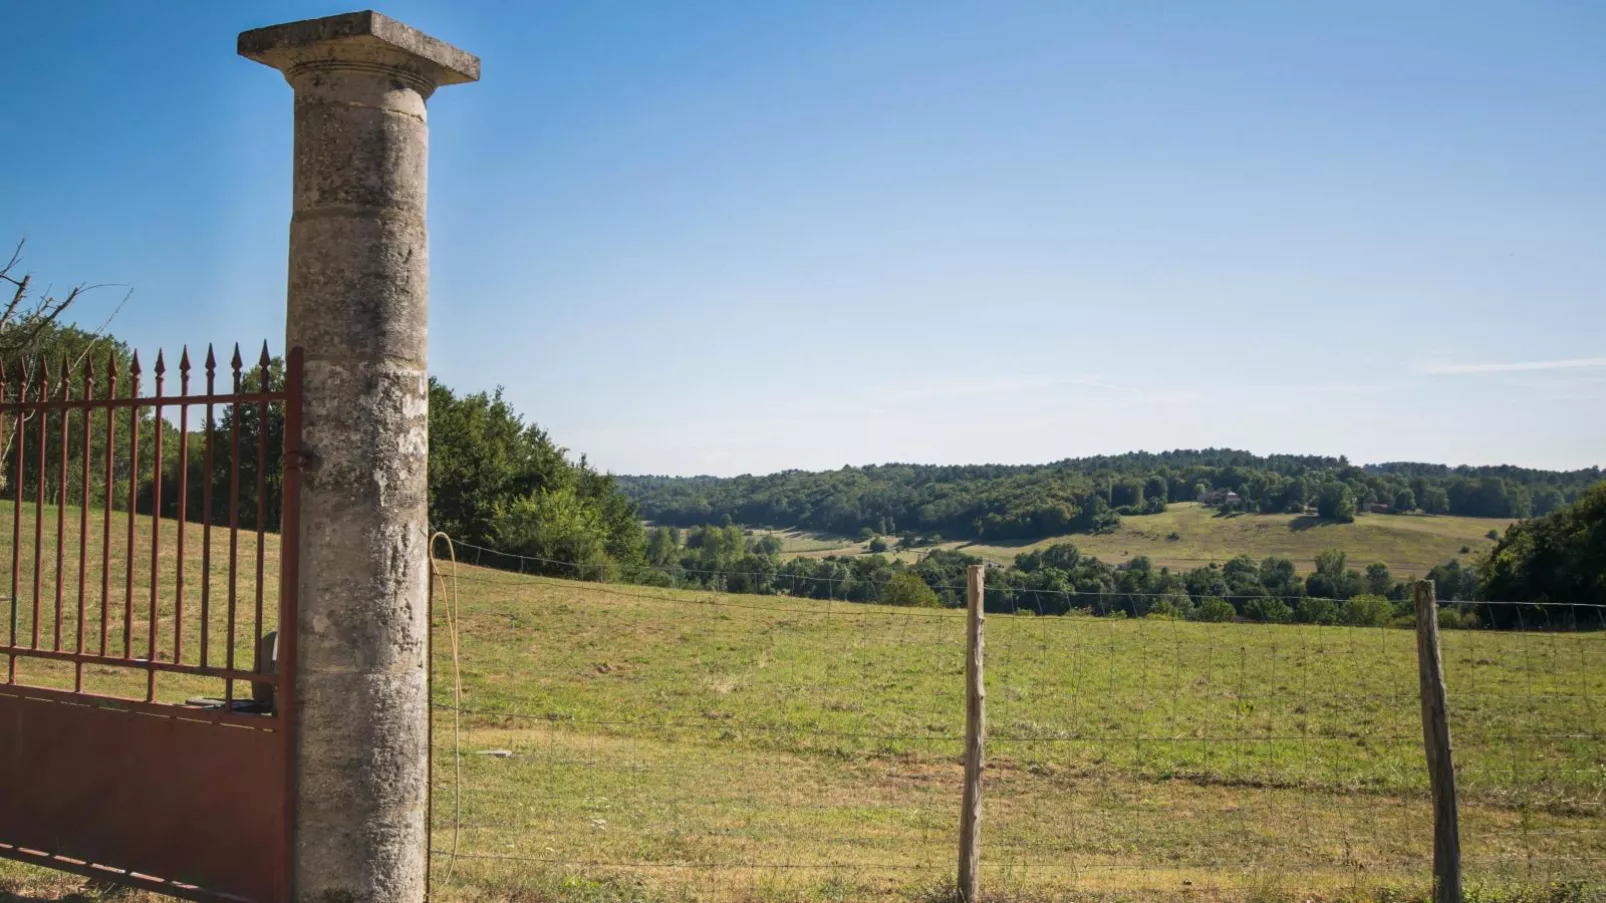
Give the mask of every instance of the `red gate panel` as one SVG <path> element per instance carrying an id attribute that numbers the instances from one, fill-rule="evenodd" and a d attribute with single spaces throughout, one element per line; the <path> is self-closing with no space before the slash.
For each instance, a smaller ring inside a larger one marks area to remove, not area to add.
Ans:
<path id="1" fill-rule="evenodd" d="M 9 586 L 0 583 L 0 705 L 0 856 L 196 899 L 279 903 L 289 898 L 290 736 L 293 684 L 301 366 L 299 349 L 274 362 L 264 348 L 259 364 L 247 370 L 235 349 L 231 385 L 219 392 L 215 356 L 207 352 L 203 391 L 192 393 L 189 355 L 181 356 L 174 393 L 158 353 L 151 394 L 142 394 L 139 358 L 120 360 L 115 349 L 95 360 L 12 363 L 0 371 L 0 546 L 10 560 Z M 286 639 L 275 657 L 273 633 Z"/>
<path id="2" fill-rule="evenodd" d="M 278 884 L 284 796 L 283 739 L 279 733 L 216 721 L 191 720 L 184 712 L 157 713 L 171 706 L 112 708 L 100 701 L 68 702 L 47 693 L 0 686 L 0 844 L 0 855 L 151 887 L 166 893 L 205 899 L 283 900 Z"/>

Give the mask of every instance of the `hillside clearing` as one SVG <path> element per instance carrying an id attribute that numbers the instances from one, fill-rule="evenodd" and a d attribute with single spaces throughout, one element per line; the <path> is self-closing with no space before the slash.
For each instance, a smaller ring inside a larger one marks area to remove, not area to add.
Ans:
<path id="1" fill-rule="evenodd" d="M 948 541 L 935 547 L 960 550 L 999 565 L 1010 565 L 1017 554 L 1061 543 L 1075 544 L 1083 553 L 1114 564 L 1146 555 L 1158 566 L 1187 571 L 1210 562 L 1223 563 L 1243 553 L 1257 560 L 1273 555 L 1292 559 L 1303 573 L 1314 569 L 1315 555 L 1327 549 L 1339 549 L 1347 553 L 1351 567 L 1383 561 L 1397 577 L 1420 577 L 1436 566 L 1458 558 L 1465 562 L 1494 545 L 1487 535 L 1491 529 L 1502 533 L 1512 520 L 1441 515 L 1362 515 L 1352 523 L 1325 522 L 1311 516 L 1280 514 L 1225 514 L 1192 502 L 1171 504 L 1162 514 L 1125 516 L 1116 530 L 1105 534 L 1072 534 L 1024 542 Z M 788 530 L 787 557 L 867 554 L 867 545 L 854 540 Z M 896 548 L 888 555 L 913 563 L 926 550 Z"/>

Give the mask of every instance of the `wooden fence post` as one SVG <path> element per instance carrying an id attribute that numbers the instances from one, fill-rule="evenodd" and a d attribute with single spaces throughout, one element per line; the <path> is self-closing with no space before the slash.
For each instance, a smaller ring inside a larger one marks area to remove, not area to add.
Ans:
<path id="1" fill-rule="evenodd" d="M 1462 896 L 1457 797 L 1440 643 L 1434 582 L 1419 581 L 1414 584 L 1414 594 L 1422 719 L 1434 814 L 1434 903 L 1461 903 Z"/>
<path id="2" fill-rule="evenodd" d="M 964 782 L 959 850 L 958 889 L 963 903 L 976 903 L 978 895 L 980 860 L 980 831 L 985 733 L 985 691 L 983 675 L 984 651 L 984 632 L 983 591 L 986 565 L 970 565 L 967 570 L 966 592 L 967 600 L 966 713 L 966 731 L 964 761 Z"/>

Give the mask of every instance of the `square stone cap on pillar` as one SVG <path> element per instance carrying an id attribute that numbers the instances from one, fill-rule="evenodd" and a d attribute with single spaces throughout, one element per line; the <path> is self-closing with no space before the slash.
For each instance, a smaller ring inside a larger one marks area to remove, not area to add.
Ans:
<path id="1" fill-rule="evenodd" d="M 368 10 L 271 26 L 243 32 L 238 36 L 238 54 L 284 71 L 311 59 L 342 59 L 349 48 L 354 58 L 371 49 L 404 59 L 410 64 L 427 71 L 437 85 L 458 84 L 477 81 L 481 75 L 479 58 L 375 11 Z"/>

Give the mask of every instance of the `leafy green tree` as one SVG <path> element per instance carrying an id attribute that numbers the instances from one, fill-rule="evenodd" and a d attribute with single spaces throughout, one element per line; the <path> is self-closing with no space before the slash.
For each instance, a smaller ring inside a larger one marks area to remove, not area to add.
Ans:
<path id="1" fill-rule="evenodd" d="M 1428 488 L 1420 495 L 1422 510 L 1429 514 L 1439 515 L 1448 513 L 1450 509 L 1450 503 L 1447 490 L 1440 486 L 1433 486 Z"/>
<path id="2" fill-rule="evenodd" d="M 1379 596 L 1385 596 L 1393 586 L 1394 581 L 1388 565 L 1383 562 L 1375 562 L 1367 566 L 1365 573 L 1366 591 L 1371 594 Z"/>
<path id="3" fill-rule="evenodd" d="M 1559 509 L 1566 504 L 1566 499 L 1563 493 L 1553 485 L 1541 485 L 1534 488 L 1531 493 L 1531 506 L 1533 516 L 1543 516 Z"/>
<path id="4" fill-rule="evenodd" d="M 1329 549 L 1315 555 L 1315 571 L 1306 577 L 1306 591 L 1307 595 L 1343 600 L 1359 594 L 1364 590 L 1364 578 L 1355 570 L 1346 568 L 1347 555 L 1341 550 Z"/>
<path id="5" fill-rule="evenodd" d="M 1516 523 L 1507 530 L 1480 569 L 1478 587 L 1482 598 L 1512 601 L 1555 602 L 1606 605 L 1606 482 L 1582 494 L 1575 502 L 1546 516 Z"/>
<path id="6" fill-rule="evenodd" d="M 943 604 L 935 591 L 914 571 L 902 570 L 894 573 L 886 583 L 882 596 L 882 602 L 887 605 L 932 608 L 939 607 Z"/>
<path id="7" fill-rule="evenodd" d="M 1393 607 L 1386 598 L 1380 595 L 1363 594 L 1347 599 L 1343 609 L 1343 622 L 1353 626 L 1385 626 L 1393 613 Z"/>
<path id="8" fill-rule="evenodd" d="M 567 576 L 590 580 L 610 580 L 617 577 L 617 566 L 608 554 L 601 512 L 595 504 L 579 495 L 573 486 L 563 486 L 550 490 L 540 490 L 498 505 L 493 522 L 491 541 L 499 548 L 516 554 L 571 564 L 573 569 Z"/>
<path id="9" fill-rule="evenodd" d="M 679 551 L 679 544 L 672 528 L 660 525 L 654 528 L 648 535 L 646 554 L 647 563 L 655 567 L 666 567 L 672 564 Z"/>
<path id="10" fill-rule="evenodd" d="M 1333 625 L 1339 623 L 1342 613 L 1339 604 L 1331 599 L 1313 596 L 1301 599 L 1295 613 L 1295 620 L 1301 623 L 1324 625 Z"/>
<path id="11" fill-rule="evenodd" d="M 888 549 L 888 543 L 884 538 L 877 536 L 870 540 L 868 546 L 868 551 L 872 554 L 878 554 L 885 553 Z"/>
<path id="12" fill-rule="evenodd" d="M 1394 496 L 1393 507 L 1396 513 L 1406 513 L 1416 509 L 1417 503 L 1415 495 L 1411 489 L 1407 487 L 1397 491 Z"/>
<path id="13" fill-rule="evenodd" d="M 1353 522 L 1356 514 L 1356 502 L 1353 492 L 1348 485 L 1337 482 L 1330 482 L 1322 486 L 1317 503 L 1318 515 L 1325 519 L 1341 522 Z"/>

